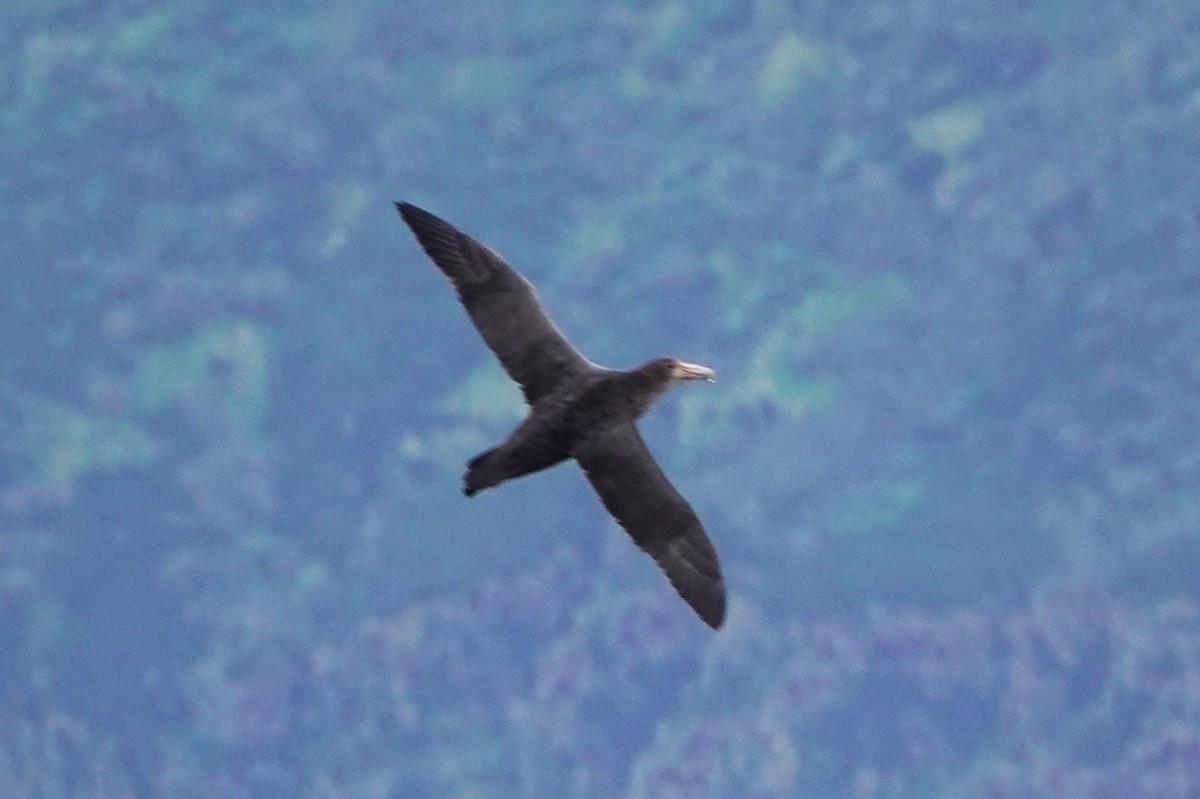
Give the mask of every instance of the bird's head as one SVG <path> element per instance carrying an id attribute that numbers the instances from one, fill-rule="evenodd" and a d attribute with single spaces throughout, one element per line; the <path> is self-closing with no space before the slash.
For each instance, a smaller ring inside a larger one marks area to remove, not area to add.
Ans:
<path id="1" fill-rule="evenodd" d="M 645 373 L 654 380 L 664 384 L 664 388 L 685 380 L 705 380 L 709 382 L 715 382 L 715 372 L 710 368 L 701 365 L 685 362 L 673 357 L 662 357 L 653 360 L 642 366 L 638 371 Z"/>
<path id="2" fill-rule="evenodd" d="M 704 380 L 715 383 L 715 372 L 711 369 L 701 365 L 684 362 L 674 357 L 660 357 L 647 362 L 626 375 L 631 389 L 631 396 L 638 417 L 645 412 L 666 390 L 685 380 Z"/>

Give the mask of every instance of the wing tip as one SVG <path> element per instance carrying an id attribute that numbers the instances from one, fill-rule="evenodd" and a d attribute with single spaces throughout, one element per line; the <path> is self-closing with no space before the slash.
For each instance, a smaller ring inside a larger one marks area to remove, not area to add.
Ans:
<path id="1" fill-rule="evenodd" d="M 446 246 L 460 247 L 462 238 L 468 238 L 455 227 L 440 217 L 420 207 L 405 201 L 395 201 L 394 204 L 401 218 L 414 234 L 425 250 L 439 267 L 446 271 L 439 252 Z"/>
<path id="2" fill-rule="evenodd" d="M 417 221 L 421 221 L 433 223 L 437 223 L 444 226 L 451 227 L 447 222 L 429 211 L 406 201 L 395 201 L 394 206 L 405 221 L 411 224 Z"/>
<path id="3" fill-rule="evenodd" d="M 428 213 L 416 206 L 404 201 L 395 201 L 394 205 L 397 211 L 404 220 L 411 225 L 412 220 L 423 214 L 428 215 Z"/>
<path id="4" fill-rule="evenodd" d="M 711 601 L 689 603 L 703 622 L 714 630 L 718 630 L 723 626 L 726 616 L 726 598 L 723 589 L 720 589 L 715 597 L 710 597 Z"/>

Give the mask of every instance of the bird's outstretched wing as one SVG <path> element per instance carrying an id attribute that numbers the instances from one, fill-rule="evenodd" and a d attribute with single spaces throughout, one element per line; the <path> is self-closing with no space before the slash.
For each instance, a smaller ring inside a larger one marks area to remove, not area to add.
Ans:
<path id="1" fill-rule="evenodd" d="M 595 367 L 574 348 L 545 312 L 531 283 L 510 266 L 496 253 L 435 215 L 408 203 L 396 203 L 397 209 L 425 251 L 456 288 L 459 297 L 488 346 L 495 354 L 508 374 L 521 386 L 526 400 L 530 405 L 570 377 Z"/>
<path id="2" fill-rule="evenodd" d="M 633 423 L 627 421 L 587 437 L 576 448 L 573 454 L 607 509 L 641 548 L 652 556 L 680 595 L 706 623 L 715 629 L 723 623 L 726 605 L 726 594 L 716 552 L 694 511 L 661 471 Z"/>

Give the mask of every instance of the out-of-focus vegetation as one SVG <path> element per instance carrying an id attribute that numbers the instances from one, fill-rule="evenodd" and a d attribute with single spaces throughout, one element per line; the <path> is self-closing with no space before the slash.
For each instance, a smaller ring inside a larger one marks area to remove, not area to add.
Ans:
<path id="1" fill-rule="evenodd" d="M 162 3 L 45 1 L 0 8 L 0 778 L 4 799 L 76 797 L 1195 797 L 1200 790 L 1200 595 L 1200 7 L 1178 2 L 917 0 L 557 2 Z M 571 467 L 464 501 L 457 490 L 464 460 L 507 432 L 521 403 L 389 206 L 401 198 L 424 204 L 499 249 L 533 278 L 559 323 L 595 360 L 622 367 L 665 352 L 716 366 L 720 383 L 673 393 L 644 423 L 648 438 L 717 541 L 734 596 L 728 628 L 710 636 L 615 528 Z"/>

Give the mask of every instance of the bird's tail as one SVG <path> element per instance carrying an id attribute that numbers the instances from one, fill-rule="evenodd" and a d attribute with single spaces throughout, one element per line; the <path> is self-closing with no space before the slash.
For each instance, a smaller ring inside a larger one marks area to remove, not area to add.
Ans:
<path id="1" fill-rule="evenodd" d="M 497 467 L 496 458 L 492 457 L 496 451 L 494 447 L 480 454 L 468 461 L 467 470 L 464 476 L 464 494 L 469 497 L 480 491 L 495 485 L 504 479 Z"/>

